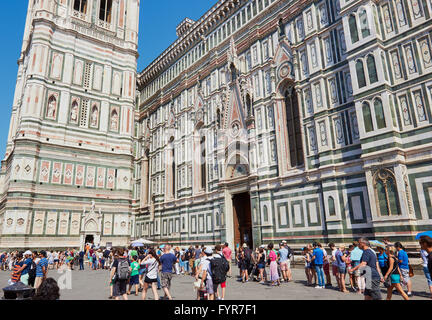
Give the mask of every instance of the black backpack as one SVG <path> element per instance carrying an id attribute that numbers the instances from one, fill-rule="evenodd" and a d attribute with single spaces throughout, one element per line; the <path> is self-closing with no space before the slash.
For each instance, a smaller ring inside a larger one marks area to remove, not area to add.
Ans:
<path id="1" fill-rule="evenodd" d="M 130 275 L 129 263 L 127 259 L 119 259 L 118 262 L 118 266 L 116 271 L 117 273 L 117 279 L 120 280 L 125 280 L 129 279 Z"/>
<path id="2" fill-rule="evenodd" d="M 221 258 L 214 257 L 214 258 L 210 260 L 210 267 L 212 280 L 214 284 L 220 284 L 226 281 L 226 275 L 229 269 L 229 264 L 225 257 L 221 256 L 219 257 Z"/>
<path id="3" fill-rule="evenodd" d="M 294 254 L 293 250 L 289 247 L 287 247 L 288 253 L 288 259 L 292 259 L 291 258 Z"/>
<path id="4" fill-rule="evenodd" d="M 28 272 L 29 276 L 29 279 L 35 279 L 36 277 L 36 263 L 33 261 L 32 260 L 31 266 Z"/>

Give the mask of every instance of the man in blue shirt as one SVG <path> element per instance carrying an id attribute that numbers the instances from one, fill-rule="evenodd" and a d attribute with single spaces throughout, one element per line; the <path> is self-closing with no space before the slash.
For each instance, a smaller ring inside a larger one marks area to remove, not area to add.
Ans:
<path id="1" fill-rule="evenodd" d="M 161 279 L 162 288 L 163 288 L 165 295 L 164 299 L 169 298 L 167 299 L 172 300 L 172 297 L 169 290 L 170 290 L 172 278 L 174 264 L 178 262 L 178 260 L 174 254 L 170 252 L 171 247 L 167 244 L 164 248 L 164 253 L 160 258 L 160 262 L 162 266 Z"/>
<path id="2" fill-rule="evenodd" d="M 323 265 L 324 259 L 324 254 L 323 249 L 320 248 L 318 243 L 314 241 L 313 246 L 314 247 L 312 259 L 315 263 L 315 269 L 317 274 L 318 280 L 318 285 L 314 288 L 325 288 L 324 277 Z"/>
<path id="3" fill-rule="evenodd" d="M 412 287 L 412 283 L 409 274 L 409 261 L 407 253 L 403 250 L 404 248 L 400 242 L 396 242 L 395 245 L 394 245 L 398 253 L 397 252 L 397 257 L 399 261 L 399 267 L 401 271 L 404 282 L 406 284 L 407 288 L 407 294 L 410 298 L 412 295 L 412 291 L 411 293 Z"/>
<path id="4" fill-rule="evenodd" d="M 280 247 L 281 248 L 278 253 L 279 257 L 280 266 L 283 278 L 286 282 L 290 281 L 290 273 L 289 275 L 290 268 L 289 261 L 290 263 L 289 256 L 288 258 L 289 252 L 287 248 L 286 248 L 284 243 L 282 243 L 281 242 Z"/>
<path id="5" fill-rule="evenodd" d="M 20 281 L 24 284 L 27 285 L 29 284 L 28 279 L 29 281 L 29 271 L 31 267 L 31 265 L 33 261 L 32 256 L 32 252 L 28 250 L 24 253 L 24 261 L 22 266 L 19 271 L 21 273 L 21 277 Z"/>
<path id="6" fill-rule="evenodd" d="M 39 254 L 40 258 L 39 262 L 37 264 L 36 268 L 36 272 L 35 289 L 38 289 L 41 284 L 46 278 L 46 276 L 48 268 L 48 261 L 46 257 L 46 251 L 42 250 Z"/>
<path id="7" fill-rule="evenodd" d="M 377 257 L 375 253 L 370 247 L 370 243 L 367 238 L 360 238 L 359 241 L 359 247 L 363 252 L 359 265 L 348 271 L 352 274 L 358 269 L 363 269 L 368 268 L 369 271 L 364 273 L 366 280 L 366 288 L 364 292 L 365 300 L 382 300 L 380 288 L 380 283 L 384 280 L 380 269 Z M 369 279 L 366 278 L 369 277 Z"/>

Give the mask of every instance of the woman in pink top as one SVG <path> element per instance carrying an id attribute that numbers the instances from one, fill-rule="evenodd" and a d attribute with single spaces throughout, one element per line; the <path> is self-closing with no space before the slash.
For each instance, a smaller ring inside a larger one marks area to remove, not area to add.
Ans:
<path id="1" fill-rule="evenodd" d="M 273 249 L 273 243 L 270 243 L 268 246 L 269 251 L 268 258 L 270 262 L 270 278 L 272 283 L 270 284 L 275 285 L 276 281 L 278 286 L 280 285 L 280 283 L 279 276 L 277 266 L 277 255 L 275 251 Z"/>

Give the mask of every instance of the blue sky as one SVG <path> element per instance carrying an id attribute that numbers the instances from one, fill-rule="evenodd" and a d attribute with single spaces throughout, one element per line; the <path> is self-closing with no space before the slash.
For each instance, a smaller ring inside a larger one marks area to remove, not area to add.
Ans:
<path id="1" fill-rule="evenodd" d="M 177 39 L 175 31 L 177 25 L 186 17 L 196 20 L 202 16 L 212 5 L 216 3 L 216 0 L 167 0 L 160 1 L 156 0 L 141 0 L 140 19 L 139 52 L 140 56 L 138 60 L 138 71 L 141 71 L 171 44 Z M 0 106 L 2 114 L 0 118 L 0 159 L 3 159 L 6 145 L 9 128 L 9 124 L 18 67 L 16 62 L 18 58 L 21 50 L 28 0 L 16 0 L 14 1 L 2 1 L 2 10 L 0 10 L 0 29 L 4 30 L 0 35 L 0 43 L 2 43 L 2 49 L 0 52 L 0 64 L 1 68 L 0 87 Z"/>

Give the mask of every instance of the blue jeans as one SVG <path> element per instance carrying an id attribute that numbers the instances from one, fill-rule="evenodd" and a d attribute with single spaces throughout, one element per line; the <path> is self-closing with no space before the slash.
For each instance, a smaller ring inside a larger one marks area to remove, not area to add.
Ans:
<path id="1" fill-rule="evenodd" d="M 83 259 L 80 259 L 79 262 L 80 267 L 79 270 L 84 270 L 84 268 Z"/>
<path id="2" fill-rule="evenodd" d="M 161 288 L 161 284 L 159 274 L 157 276 L 157 286 L 159 290 Z"/>
<path id="3" fill-rule="evenodd" d="M 322 287 L 325 285 L 324 280 L 324 276 L 323 265 L 315 265 L 315 269 L 317 274 L 318 280 L 318 285 Z"/>
<path id="4" fill-rule="evenodd" d="M 186 273 L 189 272 L 189 261 L 187 260 L 186 259 L 183 263 L 184 270 Z"/>
<path id="5" fill-rule="evenodd" d="M 424 267 L 423 270 L 428 283 L 428 286 L 432 286 L 432 280 L 430 272 L 429 274 L 429 269 L 426 267 Z"/>

